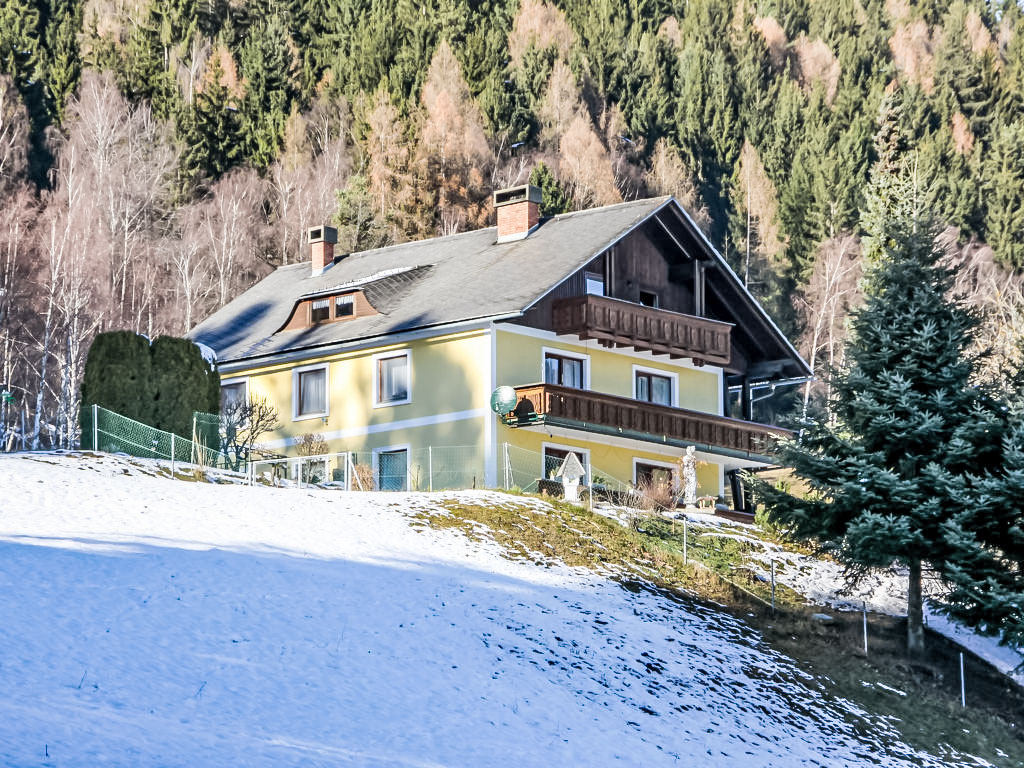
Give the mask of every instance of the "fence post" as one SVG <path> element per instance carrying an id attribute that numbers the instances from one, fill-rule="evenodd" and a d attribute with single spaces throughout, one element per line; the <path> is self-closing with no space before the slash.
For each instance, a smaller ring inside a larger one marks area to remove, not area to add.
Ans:
<path id="1" fill-rule="evenodd" d="M 687 542 L 688 536 L 688 517 L 684 511 L 683 524 L 683 547 L 684 565 L 688 564 L 688 546 Z"/>
<path id="2" fill-rule="evenodd" d="M 175 469 L 175 435 L 172 431 L 171 435 L 170 468 L 171 474 L 171 478 L 174 479 Z"/>
<path id="3" fill-rule="evenodd" d="M 92 406 L 93 420 L 93 450 L 99 452 L 98 439 L 98 405 L 94 403 Z"/>
<path id="4" fill-rule="evenodd" d="M 505 441 L 504 446 L 504 490 L 510 490 L 510 473 L 509 450 L 509 443 Z"/>
<path id="5" fill-rule="evenodd" d="M 774 558 L 771 562 L 771 607 L 772 615 L 775 616 L 776 606 L 776 594 L 775 563 Z"/>
<path id="6" fill-rule="evenodd" d="M 966 707 L 965 689 L 964 666 L 964 656 L 962 651 L 959 655 L 960 671 L 961 693 L 961 698 L 962 708 Z"/>
<path id="7" fill-rule="evenodd" d="M 433 491 L 432 474 L 432 446 L 428 446 L 428 489 L 431 493 Z"/>
<path id="8" fill-rule="evenodd" d="M 863 644 L 865 656 L 866 658 L 868 654 L 868 645 L 867 624 L 866 605 L 866 601 L 862 601 L 863 623 Z"/>

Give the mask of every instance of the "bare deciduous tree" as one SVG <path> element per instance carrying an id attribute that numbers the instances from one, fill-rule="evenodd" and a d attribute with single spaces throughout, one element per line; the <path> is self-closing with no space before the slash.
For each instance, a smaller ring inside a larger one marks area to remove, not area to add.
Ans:
<path id="1" fill-rule="evenodd" d="M 236 470 L 249 461 L 261 436 L 276 429 L 279 425 L 279 417 L 276 409 L 268 403 L 265 398 L 252 398 L 248 400 L 239 400 L 231 401 L 222 408 L 221 416 L 222 452 L 226 455 Z"/>
<path id="2" fill-rule="evenodd" d="M 807 285 L 793 300 L 804 329 L 799 341 L 801 352 L 818 378 L 824 401 L 829 402 L 829 372 L 836 368 L 838 355 L 847 336 L 847 323 L 850 312 L 861 300 L 859 285 L 862 265 L 860 243 L 856 235 L 847 234 L 824 241 L 817 250 L 811 277 Z M 804 388 L 803 411 L 806 415 L 814 384 L 809 381 Z"/>

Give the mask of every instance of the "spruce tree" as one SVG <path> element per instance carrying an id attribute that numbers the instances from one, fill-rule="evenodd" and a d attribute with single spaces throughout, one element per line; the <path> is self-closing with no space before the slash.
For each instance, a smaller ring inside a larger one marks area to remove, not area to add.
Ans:
<path id="1" fill-rule="evenodd" d="M 288 45 L 288 31 L 280 14 L 259 20 L 250 28 L 248 37 L 239 52 L 240 74 L 245 84 L 245 92 L 241 102 L 241 130 L 245 157 L 258 169 L 265 169 L 275 160 L 282 145 L 292 97 L 291 68 L 291 55 Z"/>
<path id="2" fill-rule="evenodd" d="M 961 478 L 999 465 L 999 420 L 991 402 L 972 382 L 977 360 L 968 352 L 978 323 L 964 308 L 948 299 L 953 274 L 940 263 L 943 255 L 935 242 L 936 229 L 923 209 L 915 174 L 892 153 L 900 143 L 892 133 L 883 129 L 865 216 L 867 263 L 864 306 L 854 314 L 851 338 L 845 349 L 846 369 L 832 373 L 833 398 L 828 413 L 816 413 L 803 426 L 800 438 L 784 442 L 779 448 L 778 463 L 792 467 L 812 491 L 806 499 L 762 485 L 772 521 L 834 552 L 856 576 L 871 568 L 900 564 L 908 569 L 908 651 L 917 656 L 924 652 L 922 569 L 929 562 L 941 572 L 952 557 L 945 530 L 966 504 L 961 494 L 945 493 L 938 477 Z"/>
<path id="3" fill-rule="evenodd" d="M 182 156 L 182 174 L 193 183 L 203 178 L 218 179 L 240 161 L 242 154 L 242 137 L 241 122 L 235 101 L 228 86 L 224 82 L 224 73 L 219 57 L 215 55 L 211 60 L 200 90 L 197 94 L 194 103 L 184 110 L 179 121 L 179 134 L 183 137 L 186 148 Z"/>
<path id="4" fill-rule="evenodd" d="M 571 197 L 562 187 L 546 163 L 540 162 L 532 171 L 529 178 L 529 183 L 539 188 L 542 192 L 541 215 L 546 216 L 552 216 L 570 211 L 572 203 Z"/>
<path id="5" fill-rule="evenodd" d="M 82 5 L 80 0 L 51 0 L 49 20 L 46 28 L 47 52 L 46 72 L 47 88 L 53 111 L 59 123 L 63 122 L 64 110 L 67 100 L 77 87 L 81 71 L 81 62 L 78 37 L 82 22 Z"/>

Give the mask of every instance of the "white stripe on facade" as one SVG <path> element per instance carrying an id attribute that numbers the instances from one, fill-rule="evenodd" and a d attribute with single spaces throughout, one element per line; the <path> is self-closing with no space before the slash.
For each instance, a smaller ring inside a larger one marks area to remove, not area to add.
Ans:
<path id="1" fill-rule="evenodd" d="M 482 417 L 486 417 L 489 412 L 489 408 L 476 409 L 445 413 L 432 416 L 415 418 L 379 424 L 344 429 L 322 433 L 322 437 L 326 440 L 345 439 L 420 427 L 429 426 Z M 263 443 L 266 447 L 271 449 L 291 447 L 299 443 L 303 436 L 289 438 Z"/>

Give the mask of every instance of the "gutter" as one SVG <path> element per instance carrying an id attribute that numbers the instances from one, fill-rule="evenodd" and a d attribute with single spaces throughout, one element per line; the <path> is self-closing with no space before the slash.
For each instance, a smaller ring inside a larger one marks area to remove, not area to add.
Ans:
<path id="1" fill-rule="evenodd" d="M 399 344 L 437 336 L 439 331 L 450 333 L 488 328 L 491 323 L 521 317 L 524 313 L 520 310 L 515 312 L 418 327 L 396 332 L 387 332 L 340 342 L 326 342 L 322 345 L 305 347 L 299 350 L 269 353 L 238 358 L 218 363 L 218 371 L 222 374 L 235 373 L 257 367 L 263 367 L 302 361 L 338 353 L 356 351 L 394 344 Z"/>

